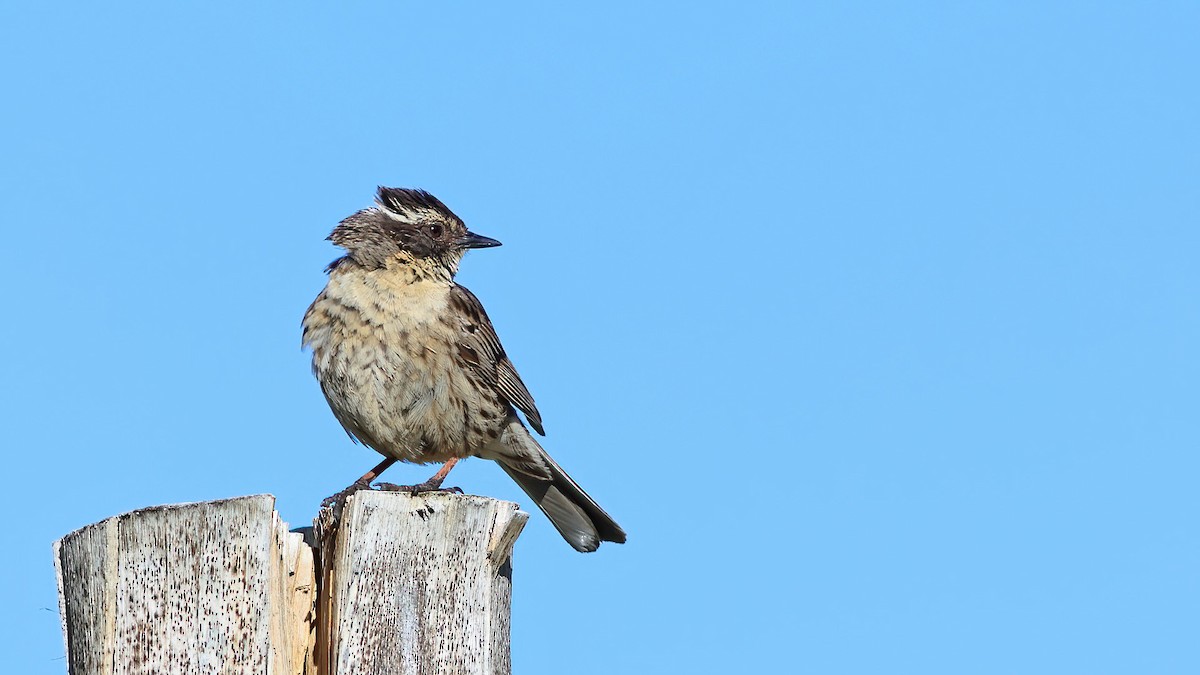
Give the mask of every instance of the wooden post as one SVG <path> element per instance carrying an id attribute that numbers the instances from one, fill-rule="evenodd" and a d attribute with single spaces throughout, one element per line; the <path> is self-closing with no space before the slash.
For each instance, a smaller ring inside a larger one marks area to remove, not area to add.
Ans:
<path id="1" fill-rule="evenodd" d="M 422 495 L 366 492 L 350 497 L 340 518 L 326 508 L 314 527 L 321 554 L 319 571 L 314 571 L 313 550 L 278 518 L 270 495 L 149 508 L 108 519 L 67 535 L 54 545 L 69 674 L 73 675 L 143 673 L 250 673 L 272 675 L 351 675 L 357 673 L 509 673 L 509 619 L 512 547 L 528 517 L 513 504 L 480 497 L 438 493 Z"/>
<path id="2" fill-rule="evenodd" d="M 413 496 L 402 493 L 359 492 L 348 500 L 338 528 L 331 528 L 333 512 L 327 508 L 315 523 L 323 582 L 319 613 L 318 658 L 325 674 L 344 675 L 359 673 L 417 674 L 448 673 L 510 673 L 509 631 L 512 547 L 529 516 L 514 504 L 476 496 L 436 493 Z"/>
<path id="3" fill-rule="evenodd" d="M 268 494 L 219 501 L 155 507 L 113 517 L 68 534 L 53 545 L 70 675 L 145 673 L 251 673 L 273 675 L 303 674 L 309 657 L 315 587 L 312 555 L 301 535 L 290 533 L 273 509 L 275 499 Z"/>

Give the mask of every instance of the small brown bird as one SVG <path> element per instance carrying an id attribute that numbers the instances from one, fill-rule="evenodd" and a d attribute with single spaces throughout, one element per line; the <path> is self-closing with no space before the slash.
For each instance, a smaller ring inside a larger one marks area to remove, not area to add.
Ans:
<path id="1" fill-rule="evenodd" d="M 363 489 L 395 461 L 445 464 L 431 479 L 417 486 L 380 485 L 389 490 L 436 491 L 458 459 L 475 456 L 497 461 L 545 513 L 569 544 L 583 553 L 596 550 L 601 541 L 625 543 L 626 533 L 541 447 L 515 413 L 515 407 L 538 433 L 544 435 L 541 417 L 530 394 L 504 350 L 482 304 L 468 289 L 455 283 L 454 276 L 467 249 L 499 246 L 501 242 L 469 232 L 462 221 L 432 194 L 419 190 L 379 187 L 375 207 L 362 210 L 340 222 L 328 239 L 348 253 L 328 266 L 328 283 L 303 318 L 303 345 L 312 349 L 312 367 L 333 413 L 351 436 L 387 458 L 335 498 Z"/>

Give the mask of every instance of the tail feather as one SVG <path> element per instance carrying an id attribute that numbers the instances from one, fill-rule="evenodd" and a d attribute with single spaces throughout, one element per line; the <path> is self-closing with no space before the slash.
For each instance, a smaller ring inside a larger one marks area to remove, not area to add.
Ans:
<path id="1" fill-rule="evenodd" d="M 496 458 L 501 466 L 535 502 L 551 521 L 568 543 L 577 550 L 583 552 L 594 552 L 603 540 L 623 544 L 626 540 L 626 534 L 616 522 L 543 450 L 534 443 L 542 464 L 548 470 L 549 478 L 534 476 L 506 463 L 505 458 Z"/>

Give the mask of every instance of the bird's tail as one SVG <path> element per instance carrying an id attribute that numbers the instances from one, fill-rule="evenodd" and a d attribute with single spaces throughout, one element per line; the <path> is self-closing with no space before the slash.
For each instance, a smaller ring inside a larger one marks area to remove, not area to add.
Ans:
<path id="1" fill-rule="evenodd" d="M 622 528 L 526 433 L 525 451 L 536 450 L 537 458 L 530 462 L 523 457 L 521 462 L 513 462 L 511 458 L 497 457 L 497 461 L 508 474 L 537 504 L 568 543 L 577 550 L 583 552 L 594 552 L 603 540 L 623 544 L 626 540 L 626 535 Z M 548 471 L 548 478 L 533 475 L 519 468 L 523 465 L 539 464 Z"/>

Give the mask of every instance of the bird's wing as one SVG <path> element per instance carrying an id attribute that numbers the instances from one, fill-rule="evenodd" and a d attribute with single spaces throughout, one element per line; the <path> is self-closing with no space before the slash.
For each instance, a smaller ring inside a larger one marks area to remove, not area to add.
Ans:
<path id="1" fill-rule="evenodd" d="M 458 345 L 460 357 L 489 384 L 493 385 L 504 398 L 523 413 L 531 426 L 541 435 L 545 435 L 540 414 L 531 395 L 504 350 L 492 324 L 478 298 L 465 287 L 455 284 L 450 295 L 451 308 L 461 322 L 461 331 Z"/>

